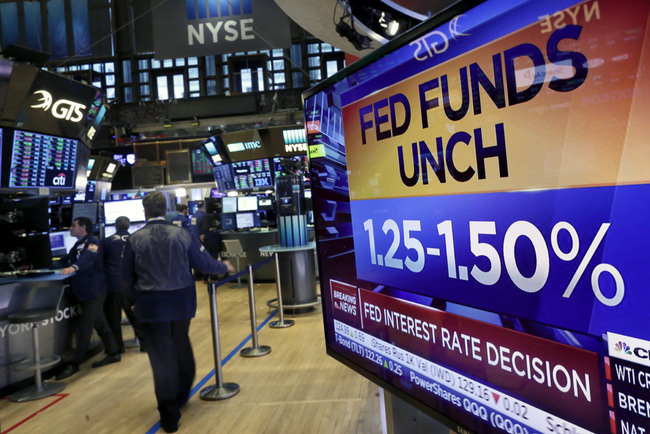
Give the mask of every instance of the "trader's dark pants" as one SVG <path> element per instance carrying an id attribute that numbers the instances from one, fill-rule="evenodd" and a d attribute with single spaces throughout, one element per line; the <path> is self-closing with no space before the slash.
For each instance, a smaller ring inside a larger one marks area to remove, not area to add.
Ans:
<path id="1" fill-rule="evenodd" d="M 123 295 L 121 302 L 122 302 L 122 307 L 130 323 L 134 330 L 135 335 L 140 342 L 141 351 L 144 347 L 144 340 L 140 324 L 134 311 L 133 306 L 136 303 L 132 297 L 128 297 L 126 294 L 122 293 Z"/>
<path id="2" fill-rule="evenodd" d="M 104 302 L 103 309 L 106 320 L 112 332 L 120 352 L 124 352 L 124 345 L 122 333 L 121 322 L 123 298 L 123 294 L 120 292 L 108 292 Z"/>
<path id="3" fill-rule="evenodd" d="M 148 323 L 140 323 L 144 341 L 153 371 L 155 391 L 162 427 L 171 427 L 177 424 L 180 418 L 180 410 L 188 400 L 195 375 L 195 363 L 189 335 L 190 320 Z"/>
<path id="4" fill-rule="evenodd" d="M 103 296 L 93 300 L 83 301 L 79 301 L 81 308 L 81 312 L 76 318 L 75 330 L 76 340 L 76 344 L 75 353 L 71 363 L 78 365 L 86 360 L 94 327 L 97 332 L 104 345 L 106 354 L 111 355 L 119 354 L 119 349 L 104 316 L 103 307 L 105 297 Z"/>

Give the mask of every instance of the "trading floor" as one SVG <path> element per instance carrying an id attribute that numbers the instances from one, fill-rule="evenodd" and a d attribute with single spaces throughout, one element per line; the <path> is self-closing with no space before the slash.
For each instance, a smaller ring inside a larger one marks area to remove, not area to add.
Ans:
<path id="1" fill-rule="evenodd" d="M 250 346 L 250 326 L 247 288 L 221 287 L 217 293 L 224 381 L 240 384 L 240 394 L 223 401 L 204 401 L 199 398 L 199 389 L 215 383 L 208 293 L 205 284 L 197 281 L 198 309 L 190 332 L 197 364 L 197 374 L 191 399 L 182 412 L 178 433 L 292 433 L 381 433 L 378 387 L 326 355 L 321 311 L 320 306 L 310 313 L 284 316 L 295 320 L 295 326 L 284 329 L 270 329 L 267 320 L 273 313 L 265 302 L 276 297 L 276 284 L 255 284 L 258 327 L 264 323 L 259 332 L 259 344 L 273 347 L 271 353 L 261 358 L 244 358 L 239 355 L 239 349 Z M 67 387 L 61 394 L 28 403 L 13 403 L 7 398 L 0 399 L 0 421 L 2 433 L 22 434 L 115 433 L 144 434 L 160 432 L 151 370 L 147 356 L 136 349 L 128 349 L 119 363 L 96 369 L 89 368 L 91 363 L 101 359 L 103 353 L 82 365 L 79 373 L 65 380 Z M 133 337 L 131 326 L 124 326 L 125 340 Z"/>

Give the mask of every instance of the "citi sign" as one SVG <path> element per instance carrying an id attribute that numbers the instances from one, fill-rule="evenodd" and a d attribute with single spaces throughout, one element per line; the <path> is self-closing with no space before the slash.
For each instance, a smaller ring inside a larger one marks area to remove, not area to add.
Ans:
<path id="1" fill-rule="evenodd" d="M 188 31 L 188 45 L 198 44 L 202 45 L 206 43 L 206 37 L 213 43 L 218 43 L 221 39 L 230 42 L 241 40 L 252 40 L 256 38 L 253 32 L 253 18 L 242 19 L 237 16 L 253 14 L 252 0 L 197 0 L 186 0 L 187 21 L 208 19 L 213 20 L 195 24 L 189 23 L 187 27 Z M 228 17 L 232 19 L 223 19 Z"/>
<path id="2" fill-rule="evenodd" d="M 58 186 L 65 186 L 66 178 L 65 174 L 64 173 L 60 173 L 60 174 L 54 177 L 53 180 L 53 185 Z"/>

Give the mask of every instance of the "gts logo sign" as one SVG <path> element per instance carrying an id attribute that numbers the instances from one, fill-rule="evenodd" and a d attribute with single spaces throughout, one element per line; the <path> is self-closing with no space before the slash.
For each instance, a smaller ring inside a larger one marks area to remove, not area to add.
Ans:
<path id="1" fill-rule="evenodd" d="M 40 94 L 41 98 L 36 105 L 32 105 L 31 108 L 41 108 L 46 112 L 52 107 L 51 113 L 55 118 L 68 120 L 72 122 L 80 122 L 83 118 L 83 114 L 81 110 L 86 109 L 85 105 L 75 102 L 63 99 L 57 101 L 53 104 L 53 99 L 51 94 L 44 90 L 39 90 L 33 93 L 35 95 Z"/>

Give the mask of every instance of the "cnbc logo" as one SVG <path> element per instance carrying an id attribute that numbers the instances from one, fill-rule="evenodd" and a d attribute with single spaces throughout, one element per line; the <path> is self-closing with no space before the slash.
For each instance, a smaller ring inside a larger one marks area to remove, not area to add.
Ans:
<path id="1" fill-rule="evenodd" d="M 632 355 L 632 353 L 631 349 L 625 342 L 619 341 L 614 345 L 614 349 L 615 351 L 624 353 L 628 355 Z"/>
<path id="2" fill-rule="evenodd" d="M 621 359 L 645 366 L 650 366 L 650 341 L 635 338 L 609 332 L 607 333 L 608 349 L 609 356 Z"/>
<path id="3" fill-rule="evenodd" d="M 253 14 L 252 0 L 186 0 L 186 9 L 188 24 L 188 45 L 205 45 L 210 43 L 231 42 L 249 40 L 254 40 L 253 25 L 254 21 L 252 17 L 246 18 L 240 18 L 244 15 L 249 15 Z M 198 20 L 202 22 L 191 23 Z"/>

